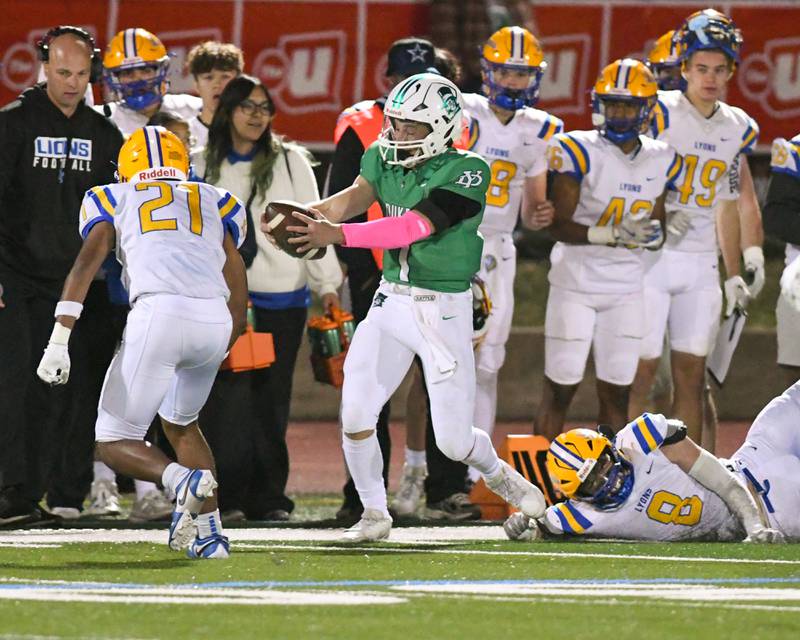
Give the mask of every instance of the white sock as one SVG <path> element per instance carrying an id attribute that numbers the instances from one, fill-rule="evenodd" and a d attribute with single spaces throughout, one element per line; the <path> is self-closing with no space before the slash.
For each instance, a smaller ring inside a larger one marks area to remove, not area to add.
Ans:
<path id="1" fill-rule="evenodd" d="M 214 511 L 200 514 L 196 517 L 195 522 L 197 529 L 197 538 L 207 538 L 213 535 L 224 535 L 219 511 L 218 509 Z"/>
<path id="2" fill-rule="evenodd" d="M 498 373 L 484 370 L 478 370 L 476 377 L 476 384 L 475 403 L 473 424 L 491 435 L 495 425 L 496 417 Z"/>
<path id="3" fill-rule="evenodd" d="M 365 509 L 369 508 L 378 510 L 388 516 L 387 498 L 382 476 L 383 462 L 376 433 L 374 432 L 368 437 L 361 440 L 355 440 L 343 434 L 343 449 L 346 461 L 361 501 Z"/>
<path id="4" fill-rule="evenodd" d="M 93 481 L 104 480 L 115 482 L 116 478 L 116 475 L 114 471 L 104 463 L 100 461 L 94 461 L 93 466 Z"/>
<path id="5" fill-rule="evenodd" d="M 411 467 L 421 467 L 426 466 L 426 451 L 421 449 L 421 451 L 410 449 L 406 446 L 405 449 L 405 463 Z"/>
<path id="6" fill-rule="evenodd" d="M 191 470 L 186 467 L 174 462 L 166 466 L 162 474 L 162 485 L 166 488 L 174 495 L 177 491 L 177 486 L 180 482 Z M 150 484 L 153 488 L 157 490 L 157 487 L 151 483 L 141 483 L 144 484 Z M 136 481 L 137 487 L 137 497 L 138 495 L 139 481 Z"/>
<path id="7" fill-rule="evenodd" d="M 475 439 L 473 447 L 469 454 L 463 461 L 467 465 L 474 467 L 482 474 L 488 478 L 492 478 L 498 475 L 501 471 L 500 460 L 492 444 L 491 439 L 487 433 L 482 430 L 473 427 L 472 431 Z"/>

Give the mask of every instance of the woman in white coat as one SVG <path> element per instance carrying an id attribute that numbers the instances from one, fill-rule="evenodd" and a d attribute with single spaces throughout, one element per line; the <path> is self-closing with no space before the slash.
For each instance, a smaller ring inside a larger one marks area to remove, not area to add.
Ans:
<path id="1" fill-rule="evenodd" d="M 344 278 L 333 251 L 318 261 L 305 261 L 293 258 L 274 247 L 254 226 L 269 201 L 287 199 L 303 203 L 318 200 L 319 196 L 310 154 L 300 146 L 287 142 L 271 131 L 276 109 L 266 87 L 255 78 L 243 74 L 229 82 L 222 94 L 210 128 L 207 148 L 194 158 L 197 175 L 207 182 L 225 188 L 247 203 L 249 229 L 241 251 L 247 265 L 248 286 L 255 313 L 255 330 L 273 333 L 276 359 L 272 366 L 243 376 L 250 381 L 250 399 L 253 443 L 235 434 L 241 427 L 235 423 L 223 434 L 228 447 L 236 439 L 235 449 L 244 455 L 251 451 L 252 466 L 232 465 L 228 476 L 234 476 L 229 490 L 225 486 L 224 467 L 220 468 L 220 495 L 226 510 L 242 510 L 250 520 L 287 520 L 295 504 L 285 494 L 289 463 L 285 437 L 288 424 L 293 372 L 304 331 L 312 291 L 320 296 L 325 309 L 338 303 L 337 290 Z M 246 495 L 237 495 L 231 490 L 237 486 Z"/>

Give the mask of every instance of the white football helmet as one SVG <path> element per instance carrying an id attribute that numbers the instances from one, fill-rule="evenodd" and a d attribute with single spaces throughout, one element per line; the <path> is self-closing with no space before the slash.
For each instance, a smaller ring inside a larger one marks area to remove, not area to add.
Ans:
<path id="1" fill-rule="evenodd" d="M 462 136 L 462 123 L 463 99 L 457 86 L 439 74 L 431 73 L 423 73 L 412 76 L 401 82 L 389 93 L 384 109 L 385 119 L 383 128 L 378 139 L 381 156 L 387 164 L 394 165 L 411 166 L 442 153 Z M 411 121 L 425 124 L 431 129 L 427 136 L 418 140 L 396 141 L 394 134 L 394 120 Z"/>

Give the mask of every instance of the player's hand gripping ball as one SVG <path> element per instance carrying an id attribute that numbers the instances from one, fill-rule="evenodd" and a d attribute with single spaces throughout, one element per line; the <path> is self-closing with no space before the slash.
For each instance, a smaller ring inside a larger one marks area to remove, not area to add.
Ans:
<path id="1" fill-rule="evenodd" d="M 271 242 L 284 252 L 296 258 L 308 260 L 316 260 L 322 258 L 326 253 L 328 247 L 313 248 L 306 252 L 298 252 L 298 245 L 287 242 L 291 238 L 300 237 L 299 233 L 287 231 L 287 227 L 302 224 L 291 214 L 296 211 L 307 215 L 312 218 L 314 217 L 307 207 L 295 202 L 286 200 L 271 201 L 262 216 L 261 223 L 261 228 Z"/>

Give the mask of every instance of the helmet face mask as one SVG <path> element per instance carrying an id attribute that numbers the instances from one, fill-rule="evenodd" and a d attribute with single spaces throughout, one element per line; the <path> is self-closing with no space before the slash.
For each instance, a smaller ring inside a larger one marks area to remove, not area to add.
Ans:
<path id="1" fill-rule="evenodd" d="M 652 110 L 655 104 L 655 99 L 651 101 L 634 98 L 610 97 L 597 98 L 596 112 L 593 116 L 593 123 L 601 122 L 602 133 L 614 143 L 619 144 L 637 137 L 647 129 L 652 115 Z"/>
<path id="2" fill-rule="evenodd" d="M 143 29 L 137 28 L 120 31 L 109 43 L 103 59 L 105 84 L 112 93 L 127 106 L 136 111 L 140 111 L 160 102 L 167 91 L 167 76 L 170 61 L 165 47 L 155 35 Z"/>
<path id="3" fill-rule="evenodd" d="M 462 100 L 460 92 L 454 84 L 438 74 L 426 73 L 413 76 L 399 83 L 389 94 L 384 109 L 385 119 L 383 129 L 378 137 L 379 151 L 383 161 L 390 165 L 411 167 L 446 151 L 460 137 L 462 128 Z M 404 140 L 405 134 L 404 129 L 412 131 L 417 129 L 417 125 L 424 125 L 427 129 L 427 134 L 419 138 Z"/>
<path id="4" fill-rule="evenodd" d="M 482 59 L 483 91 L 491 103 L 505 110 L 512 111 L 535 105 L 538 100 L 541 80 L 544 71 L 544 67 L 521 67 L 510 65 L 494 64 Z M 507 77 L 523 76 L 527 80 L 522 87 L 511 87 Z"/>
<path id="5" fill-rule="evenodd" d="M 576 492 L 575 499 L 588 502 L 601 509 L 608 510 L 619 507 L 630 495 L 633 485 L 633 469 L 631 464 L 616 450 L 612 443 L 601 455 L 589 473 Z"/>
<path id="6" fill-rule="evenodd" d="M 658 86 L 652 73 L 644 63 L 631 59 L 618 60 L 604 68 L 599 77 L 592 92 L 592 121 L 596 129 L 605 137 L 615 144 L 620 145 L 634 139 L 646 131 L 649 126 L 657 99 Z"/>
<path id="7" fill-rule="evenodd" d="M 504 27 L 493 34 L 484 45 L 481 61 L 483 84 L 482 90 L 491 103 L 505 110 L 512 111 L 535 105 L 538 100 L 541 80 L 547 66 L 539 41 L 528 31 L 520 27 Z"/>

